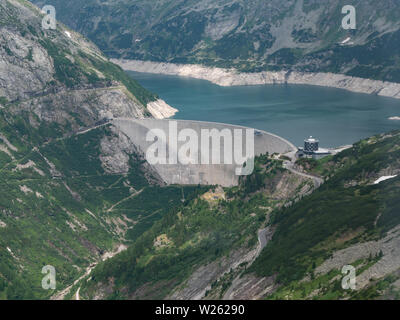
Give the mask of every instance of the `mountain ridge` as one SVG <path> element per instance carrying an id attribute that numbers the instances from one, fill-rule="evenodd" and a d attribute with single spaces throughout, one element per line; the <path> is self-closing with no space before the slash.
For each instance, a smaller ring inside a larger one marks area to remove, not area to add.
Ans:
<path id="1" fill-rule="evenodd" d="M 380 2 L 369 0 L 352 3 L 356 10 L 356 30 L 346 30 L 342 28 L 342 8 L 349 3 L 343 0 L 331 0 L 322 2 L 315 0 L 266 1 L 258 0 L 250 2 L 241 0 L 230 1 L 220 0 L 216 1 L 204 0 L 200 1 L 160 0 L 149 2 L 141 0 L 132 1 L 122 0 L 111 2 L 100 2 L 92 0 L 82 4 L 75 1 L 50 0 L 45 3 L 54 5 L 59 12 L 58 16 L 64 23 L 88 36 L 111 58 L 189 64 L 199 64 L 210 67 L 233 68 L 241 72 L 279 71 L 316 72 L 325 72 L 392 82 L 400 82 L 398 56 L 400 40 L 399 8 L 400 4 L 398 0 L 391 0 Z M 44 0 L 32 0 L 39 5 L 45 5 Z"/>

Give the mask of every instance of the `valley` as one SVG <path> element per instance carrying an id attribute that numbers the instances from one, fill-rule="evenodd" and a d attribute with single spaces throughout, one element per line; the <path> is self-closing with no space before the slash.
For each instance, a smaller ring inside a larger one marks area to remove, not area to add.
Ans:
<path id="1" fill-rule="evenodd" d="M 340 26 L 342 1 L 292 0 L 288 1 L 162 0 L 69 1 L 53 0 L 0 0 L 0 300 L 166 300 L 201 300 L 400 300 L 400 189 L 399 56 L 400 32 L 398 0 L 357 2 L 357 29 L 347 30 Z M 53 29 L 43 23 L 48 14 L 40 10 L 45 5 L 54 5 L 58 16 Z M 354 288 L 344 286 L 345 270 L 354 270 Z M 331 154 L 324 148 L 336 148 Z"/>

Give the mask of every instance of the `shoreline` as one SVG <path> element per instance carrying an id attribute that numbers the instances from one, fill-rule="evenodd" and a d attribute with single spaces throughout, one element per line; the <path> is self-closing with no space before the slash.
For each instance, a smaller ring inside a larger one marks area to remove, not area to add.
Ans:
<path id="1" fill-rule="evenodd" d="M 146 106 L 147 109 L 155 119 L 164 119 L 173 117 L 179 110 L 167 104 L 164 100 L 160 99 L 156 100 L 148 103 Z"/>
<path id="2" fill-rule="evenodd" d="M 221 86 L 236 86 L 255 85 L 278 84 L 295 84 L 310 85 L 342 89 L 358 93 L 372 94 L 391 98 L 400 99 L 400 83 L 381 81 L 348 76 L 340 74 L 328 73 L 312 73 L 292 71 L 287 71 L 269 72 L 265 71 L 256 73 L 241 73 L 233 69 L 226 69 L 214 67 L 208 67 L 200 65 L 175 64 L 171 63 L 134 60 L 114 59 L 110 59 L 113 63 L 117 64 L 125 70 L 132 71 L 168 75 L 183 76 L 210 81 L 215 84 Z"/>

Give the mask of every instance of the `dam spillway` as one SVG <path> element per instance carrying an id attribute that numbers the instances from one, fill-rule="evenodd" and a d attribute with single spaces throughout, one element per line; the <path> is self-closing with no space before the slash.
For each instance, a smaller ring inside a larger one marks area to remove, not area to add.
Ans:
<path id="1" fill-rule="evenodd" d="M 186 120 L 164 119 L 137 119 L 116 118 L 110 122 L 123 133 L 145 154 L 154 141 L 147 141 L 147 137 L 150 131 L 158 130 L 165 133 L 165 141 L 168 146 L 168 154 L 175 153 L 183 146 L 185 142 L 179 141 L 174 145 L 170 143 L 171 133 L 171 126 L 173 123 L 178 132 L 188 129 L 200 137 L 205 130 L 216 130 L 219 132 L 231 133 L 233 137 L 235 132 L 251 129 L 241 126 L 218 123 Z M 151 164 L 167 184 L 176 184 L 191 185 L 195 184 L 208 185 L 220 185 L 226 187 L 238 185 L 239 177 L 237 174 L 238 165 L 234 163 L 212 164 L 196 163 L 198 164 L 185 164 L 179 163 Z M 276 135 L 260 130 L 254 130 L 254 155 L 258 155 L 267 153 L 288 154 L 296 151 L 295 146 L 288 141 Z M 217 151 L 222 157 L 226 156 L 225 142 L 222 138 L 222 142 Z M 242 150 L 246 150 L 247 145 L 247 140 L 243 138 L 242 145 Z M 215 146 L 210 144 L 210 154 L 214 151 Z"/>

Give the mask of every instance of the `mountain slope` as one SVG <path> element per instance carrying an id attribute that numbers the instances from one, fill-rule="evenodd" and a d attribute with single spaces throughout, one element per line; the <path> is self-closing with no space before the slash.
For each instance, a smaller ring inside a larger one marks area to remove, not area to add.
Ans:
<path id="1" fill-rule="evenodd" d="M 11 110 L 30 110 L 34 112 L 41 118 L 59 123 L 69 121 L 75 129 L 78 125 L 93 123 L 106 115 L 141 117 L 147 115 L 146 106 L 148 102 L 156 100 L 156 96 L 146 91 L 135 82 L 125 75 L 120 68 L 110 63 L 101 54 L 95 46 L 87 41 L 80 35 L 69 30 L 60 25 L 58 30 L 42 30 L 41 25 L 42 15 L 37 8 L 29 7 L 27 2 L 19 1 L 7 1 L 1 3 L 1 31 L 0 69 L 2 77 L 0 92 L 2 104 Z M 76 106 L 71 109 L 72 101 Z"/>
<path id="2" fill-rule="evenodd" d="M 278 226 L 273 239 L 251 268 L 257 275 L 268 276 L 278 274 L 277 281 L 282 287 L 276 297 L 281 298 L 288 293 L 291 298 L 313 296 L 332 299 L 349 297 L 368 298 L 362 290 L 374 285 L 388 275 L 392 275 L 389 282 L 395 282 L 399 276 L 399 264 L 397 247 L 400 240 L 398 230 L 400 219 L 398 199 L 400 192 L 400 180 L 398 176 L 375 185 L 377 178 L 384 176 L 395 176 L 400 173 L 399 132 L 377 136 L 357 143 L 354 147 L 341 153 L 332 159 L 334 170 L 331 163 L 325 165 L 331 168 L 330 179 L 319 189 L 302 201 L 287 209 L 276 214 L 273 220 Z M 357 269 L 357 288 L 360 292 L 347 292 L 340 287 L 340 280 L 337 276 L 344 265 L 354 265 Z M 370 298 L 379 296 L 383 294 L 378 286 L 369 291 Z M 329 277 L 323 277 L 329 272 Z M 300 282 L 306 276 L 306 281 Z"/>
<path id="3" fill-rule="evenodd" d="M 193 63 L 224 67 L 234 67 L 242 71 L 283 70 L 344 73 L 348 75 L 396 82 L 400 82 L 399 72 L 400 24 L 400 0 L 375 1 L 369 0 L 352 2 L 356 9 L 357 25 L 356 30 L 345 30 L 340 26 L 344 16 L 341 12 L 343 6 L 350 4 L 343 0 L 320 1 L 316 0 L 265 1 L 261 0 L 252 1 L 238 0 L 231 1 L 219 0 L 186 1 L 180 0 L 158 0 L 154 1 L 132 0 L 101 1 L 93 0 L 87 1 L 83 4 L 75 0 L 68 1 L 56 0 L 33 0 L 37 5 L 51 4 L 56 7 L 59 19 L 74 29 L 83 33 L 91 39 L 110 57 L 117 58 L 183 63 Z M 338 44 L 347 39 L 345 45 Z"/>
<path id="4" fill-rule="evenodd" d="M 84 284 L 82 292 L 89 298 L 168 298 L 191 299 L 198 298 L 253 299 L 257 298 L 286 299 L 318 299 L 399 297 L 400 264 L 398 251 L 400 238 L 399 226 L 400 220 L 398 198 L 400 194 L 400 178 L 396 177 L 374 185 L 378 177 L 399 175 L 400 171 L 400 131 L 363 140 L 335 156 L 321 160 L 318 164 L 320 172 L 324 172 L 326 183 L 309 195 L 308 181 L 290 180 L 294 177 L 276 161 L 264 156 L 257 159 L 255 173 L 242 181 L 239 188 L 225 190 L 226 200 L 219 191 L 208 198 L 203 195 L 184 207 L 173 211 L 141 237 L 125 252 L 100 265 L 94 270 L 90 281 Z M 346 291 L 341 288 L 341 270 L 346 264 L 356 267 L 357 281 L 357 291 Z M 267 226 L 258 232 L 260 244 L 267 244 L 257 258 L 260 246 L 256 246 L 257 229 Z"/>
<path id="5" fill-rule="evenodd" d="M 37 8 L 23 0 L 1 0 L 0 6 L 0 225 L 0 299 L 47 299 L 68 286 L 85 273 L 85 269 L 103 259 L 123 243 L 129 243 L 165 214 L 165 202 L 172 207 L 180 203 L 182 188 L 166 186 L 159 176 L 146 162 L 143 155 L 126 136 L 104 120 L 104 117 L 122 116 L 140 118 L 150 115 L 146 108 L 149 102 L 155 101 L 158 97 L 140 86 L 119 68 L 108 61 L 95 46 L 80 35 L 58 24 L 57 30 L 42 30 L 41 21 L 43 16 Z M 57 290 L 43 290 L 42 285 L 42 267 L 48 265 L 56 267 Z M 186 190 L 189 200 L 194 188 Z M 122 207 L 127 201 L 131 204 L 130 208 Z"/>
<path id="6" fill-rule="evenodd" d="M 229 273 L 230 269 L 243 269 L 253 261 L 261 249 L 257 236 L 258 230 L 264 228 L 266 220 L 272 211 L 311 191 L 315 184 L 309 179 L 301 177 L 282 168 L 282 160 L 275 160 L 264 154 L 256 160 L 256 171 L 252 176 L 243 180 L 240 187 L 226 188 L 215 187 L 198 195 L 194 200 L 188 201 L 181 207 L 170 210 L 168 214 L 140 237 L 127 251 L 99 265 L 91 274 L 91 280 L 87 282 L 83 281 L 80 293 L 82 297 L 90 298 L 155 299 L 165 298 L 180 299 L 192 299 L 204 296 L 212 283 L 217 281 L 223 273 Z M 266 230 L 260 234 L 271 233 Z"/>

